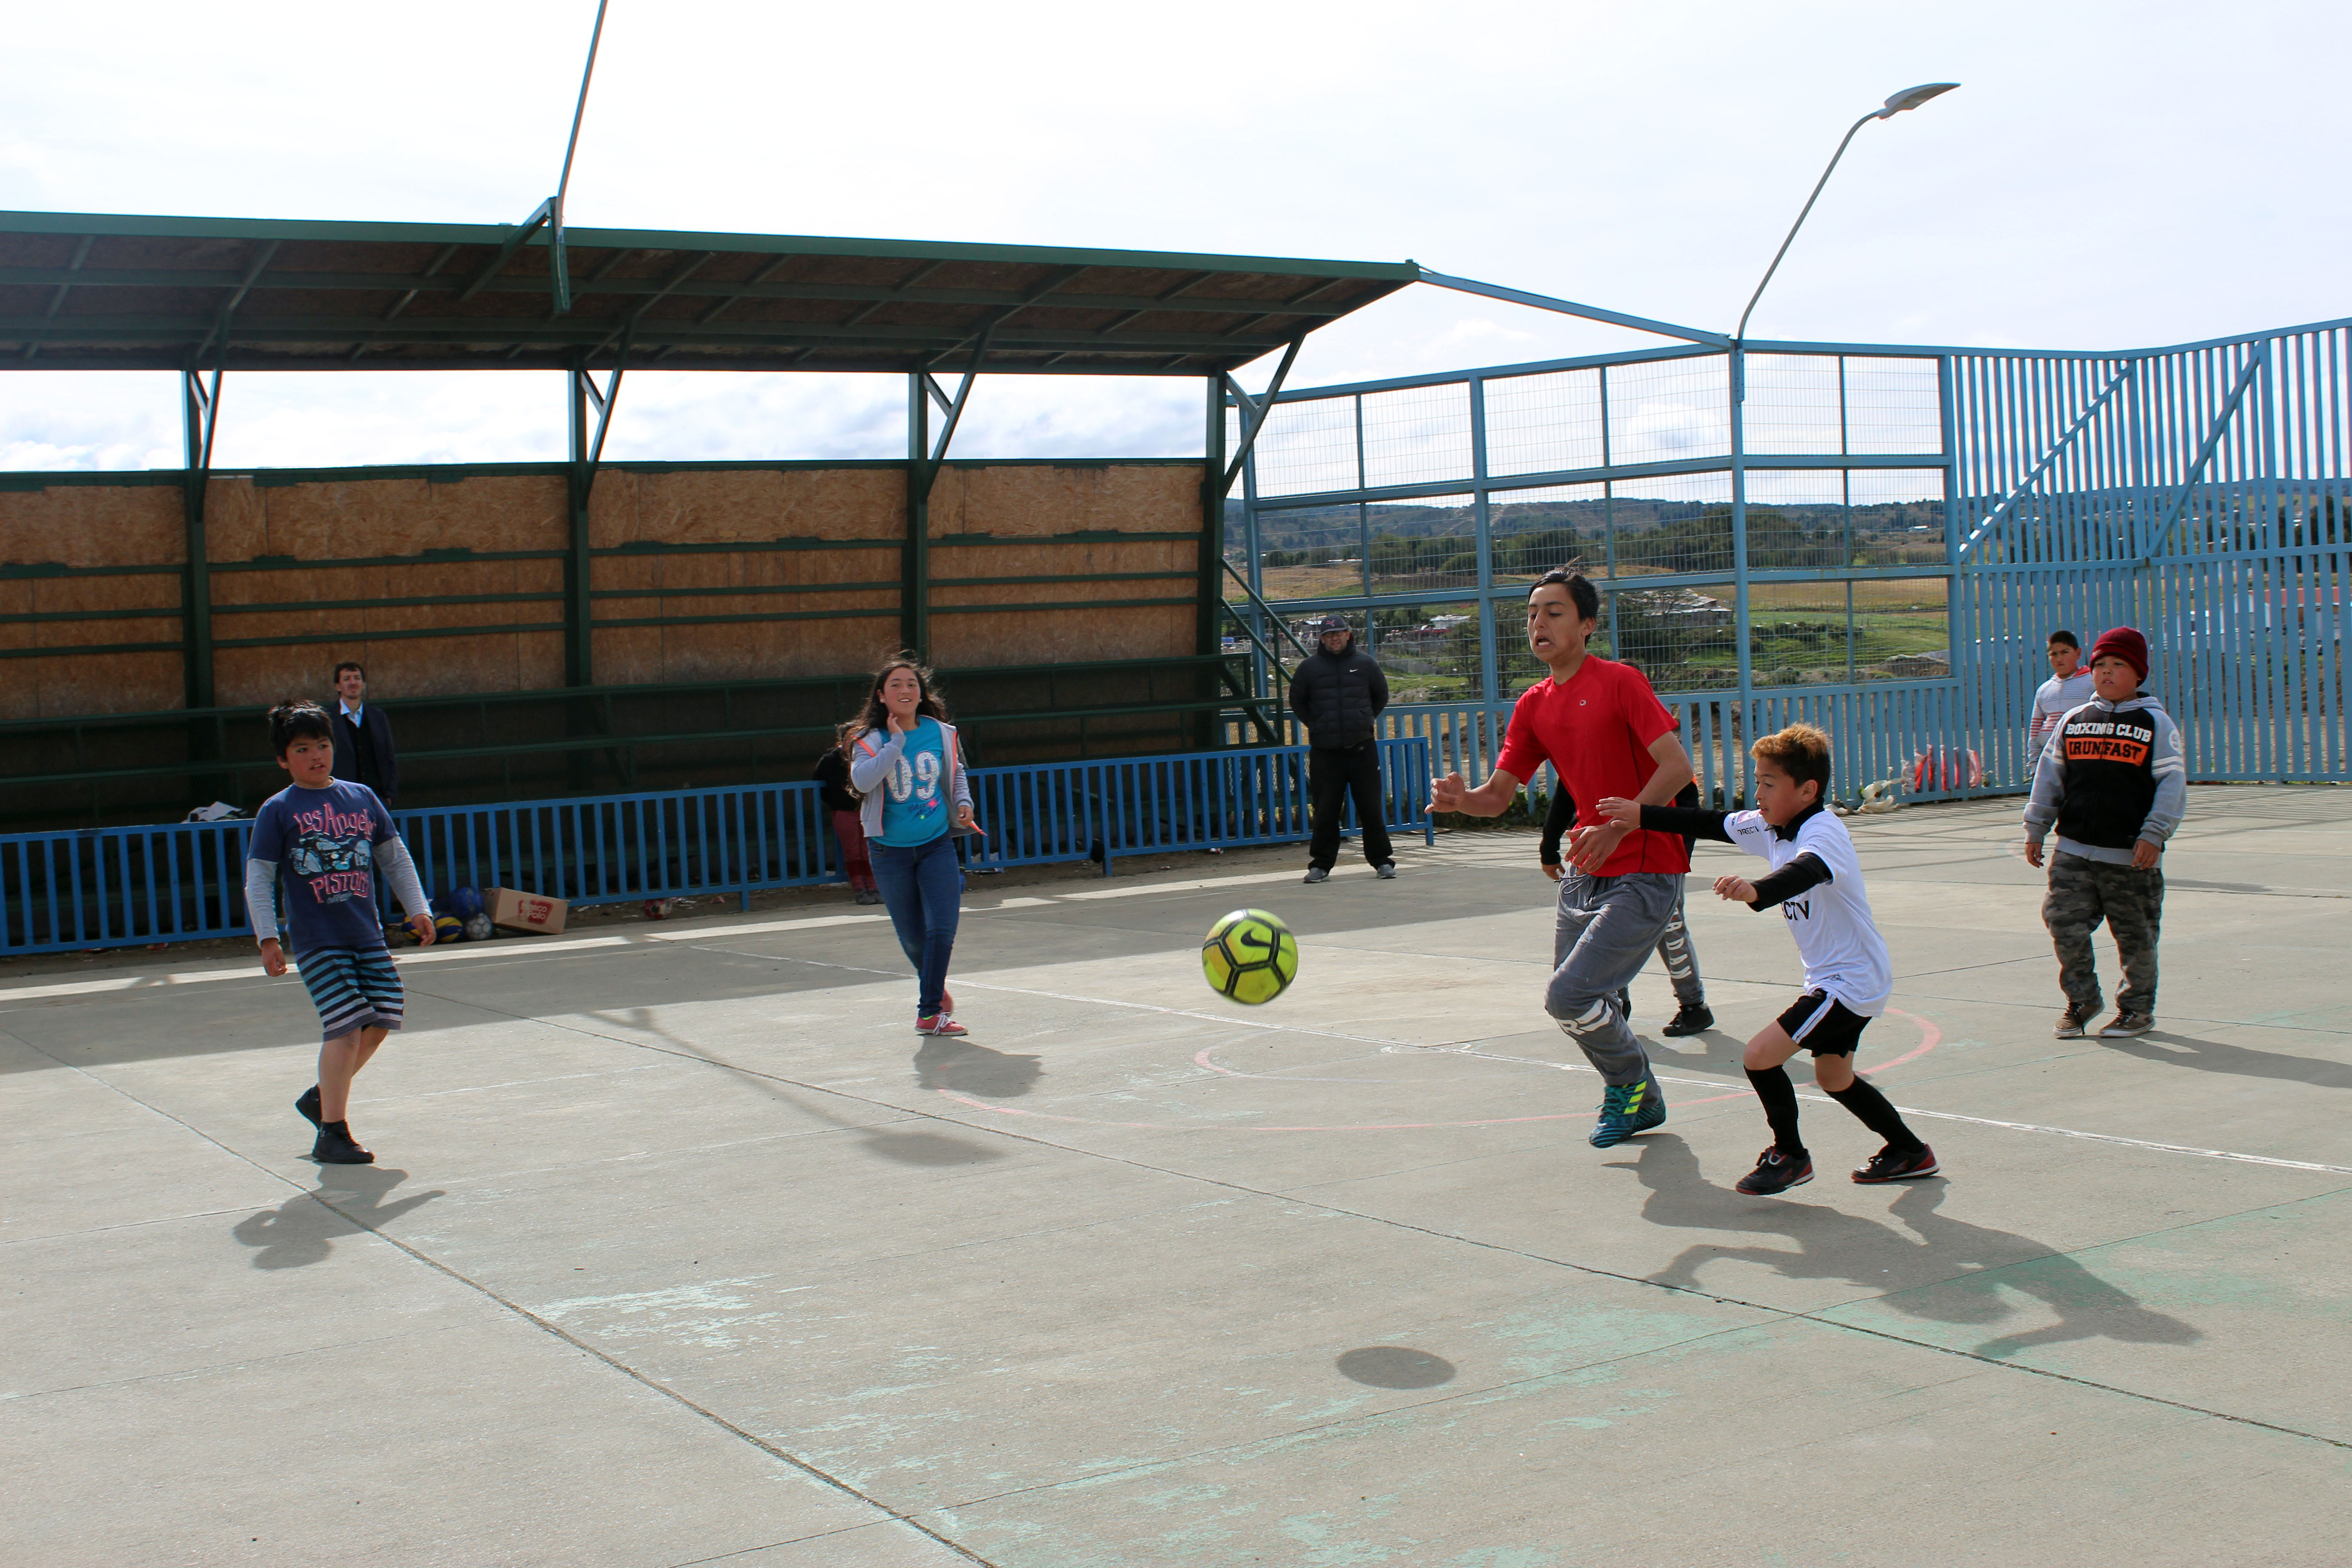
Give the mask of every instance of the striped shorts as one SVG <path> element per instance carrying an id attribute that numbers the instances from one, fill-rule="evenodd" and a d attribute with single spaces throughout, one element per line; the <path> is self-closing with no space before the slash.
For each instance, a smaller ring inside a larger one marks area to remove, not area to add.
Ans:
<path id="1" fill-rule="evenodd" d="M 321 948 L 297 956 L 299 973 L 319 1014 L 323 1040 L 330 1041 L 358 1029 L 376 1027 L 398 1031 L 404 1022 L 404 987 L 386 948 L 363 949 Z"/>

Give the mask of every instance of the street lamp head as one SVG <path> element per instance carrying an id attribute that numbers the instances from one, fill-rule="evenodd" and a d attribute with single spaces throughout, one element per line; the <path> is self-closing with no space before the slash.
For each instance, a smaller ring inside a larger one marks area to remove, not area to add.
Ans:
<path id="1" fill-rule="evenodd" d="M 1927 101 L 1960 85 L 1955 82 L 1938 82 L 1917 85 L 1899 91 L 1886 98 L 1884 108 L 1874 118 L 1883 119 L 1890 118 L 1894 113 L 1915 109 Z"/>

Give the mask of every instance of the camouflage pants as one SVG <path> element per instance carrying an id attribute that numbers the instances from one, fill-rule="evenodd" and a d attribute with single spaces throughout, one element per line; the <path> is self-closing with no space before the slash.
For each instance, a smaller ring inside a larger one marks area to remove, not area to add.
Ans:
<path id="1" fill-rule="evenodd" d="M 2153 1014 L 2158 984 L 2158 953 L 2163 888 L 2161 869 L 2137 869 L 2056 851 L 2052 857 L 2042 913 L 2060 964 L 2062 990 L 2071 1004 L 2085 1014 L 2100 1007 L 2100 991 L 2092 938 L 2104 919 L 2115 937 L 2125 981 L 2116 998 L 2122 1012 Z"/>

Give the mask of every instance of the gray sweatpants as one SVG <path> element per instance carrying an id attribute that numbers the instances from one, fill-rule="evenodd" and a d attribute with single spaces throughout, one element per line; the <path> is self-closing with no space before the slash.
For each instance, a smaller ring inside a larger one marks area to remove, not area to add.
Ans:
<path id="1" fill-rule="evenodd" d="M 1576 1042 L 1608 1086 L 1627 1086 L 1649 1080 L 1651 1066 L 1614 998 L 1639 973 L 1680 904 L 1685 878 L 1679 874 L 1637 873 L 1611 878 L 1593 877 L 1570 867 L 1559 885 L 1555 941 L 1555 970 L 1545 994 L 1545 1009 Z"/>
<path id="2" fill-rule="evenodd" d="M 1680 879 L 1676 879 L 1676 897 L 1655 952 L 1666 970 L 1678 1005 L 1696 1007 L 1705 1005 L 1704 986 L 1696 967 L 1696 955 L 1687 931 L 1685 908 L 1686 894 Z"/>

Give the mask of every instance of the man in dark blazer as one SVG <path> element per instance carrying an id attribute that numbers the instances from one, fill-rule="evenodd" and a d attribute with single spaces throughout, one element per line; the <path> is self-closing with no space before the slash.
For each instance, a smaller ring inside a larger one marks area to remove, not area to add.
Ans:
<path id="1" fill-rule="evenodd" d="M 399 772 L 391 727 L 380 707 L 365 702 L 365 675 L 361 664 L 348 660 L 335 666 L 334 679 L 340 701 L 332 721 L 335 778 L 368 785 L 388 807 L 398 805 Z"/>

